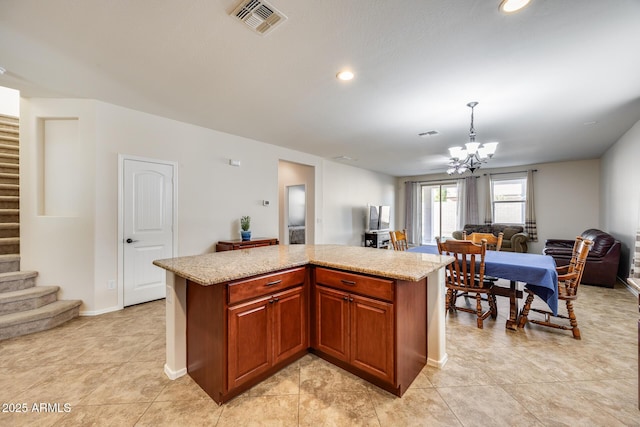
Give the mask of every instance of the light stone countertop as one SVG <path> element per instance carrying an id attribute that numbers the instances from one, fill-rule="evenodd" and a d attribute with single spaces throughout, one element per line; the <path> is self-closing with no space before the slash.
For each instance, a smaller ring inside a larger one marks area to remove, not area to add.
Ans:
<path id="1" fill-rule="evenodd" d="M 453 257 L 409 252 L 402 252 L 372 248 L 337 245 L 274 245 L 269 246 L 158 260 L 154 261 L 155 265 L 202 285 L 212 285 L 309 264 L 339 269 L 407 281 L 419 281 L 428 275 L 453 261 Z"/>

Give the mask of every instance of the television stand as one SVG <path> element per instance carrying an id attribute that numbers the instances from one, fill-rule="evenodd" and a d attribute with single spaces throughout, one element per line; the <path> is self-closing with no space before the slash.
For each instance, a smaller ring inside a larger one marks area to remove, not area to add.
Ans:
<path id="1" fill-rule="evenodd" d="M 364 241 L 364 246 L 382 249 L 388 249 L 390 245 L 390 235 L 389 231 L 371 231 L 369 232 L 365 232 Z"/>

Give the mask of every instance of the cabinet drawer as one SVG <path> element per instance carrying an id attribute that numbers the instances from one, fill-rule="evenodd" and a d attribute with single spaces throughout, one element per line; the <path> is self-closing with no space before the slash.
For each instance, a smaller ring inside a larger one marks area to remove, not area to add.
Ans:
<path id="1" fill-rule="evenodd" d="M 269 294 L 297 285 L 304 283 L 306 272 L 306 267 L 298 268 L 261 276 L 257 278 L 250 279 L 234 282 L 228 285 L 228 302 L 230 305 L 253 298 Z"/>
<path id="2" fill-rule="evenodd" d="M 315 279 L 316 283 L 321 284 L 371 297 L 389 301 L 393 301 L 393 281 L 356 274 L 316 267 L 315 272 Z"/>

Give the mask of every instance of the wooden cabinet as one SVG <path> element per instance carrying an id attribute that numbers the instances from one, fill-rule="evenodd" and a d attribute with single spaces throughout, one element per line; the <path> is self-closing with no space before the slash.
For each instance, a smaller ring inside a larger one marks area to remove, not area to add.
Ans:
<path id="1" fill-rule="evenodd" d="M 314 344 L 314 348 L 347 363 L 359 369 L 390 383 L 394 382 L 393 337 L 393 304 L 319 285 L 315 285 L 315 316 L 316 340 Z"/>
<path id="2" fill-rule="evenodd" d="M 229 388 L 231 389 L 251 380 L 266 372 L 279 362 L 299 352 L 305 352 L 308 346 L 306 336 L 306 314 L 304 292 L 302 284 L 292 289 L 233 306 L 228 309 L 228 365 Z"/>
<path id="3" fill-rule="evenodd" d="M 277 238 L 254 238 L 250 240 L 244 241 L 239 239 L 235 240 L 219 241 L 216 245 L 216 252 L 245 249 L 264 246 L 276 245 L 280 244 Z"/>
<path id="4" fill-rule="evenodd" d="M 426 341 L 426 280 L 411 282 L 374 277 L 315 266 L 313 276 L 313 324 L 312 349 L 320 356 L 344 368 L 397 395 L 401 396 L 425 365 L 427 352 Z"/>
<path id="5" fill-rule="evenodd" d="M 311 350 L 325 359 L 399 396 L 403 394 L 425 365 L 427 352 L 426 279 L 414 282 L 377 277 L 316 266 L 305 266 L 207 287 L 187 280 L 187 369 L 192 378 L 218 403 L 225 402 L 263 380 Z"/>
<path id="6" fill-rule="evenodd" d="M 220 285 L 203 286 L 187 281 L 187 369 L 192 378 L 218 403 L 226 401 L 271 375 L 287 364 L 305 354 L 309 348 L 308 328 L 307 267 L 301 267 Z"/>
<path id="7" fill-rule="evenodd" d="M 315 338 L 312 344 L 315 349 L 323 352 L 340 360 L 349 361 L 349 308 L 348 293 L 336 290 L 323 286 L 316 285 L 314 294 L 315 308 L 314 322 L 315 324 Z"/>

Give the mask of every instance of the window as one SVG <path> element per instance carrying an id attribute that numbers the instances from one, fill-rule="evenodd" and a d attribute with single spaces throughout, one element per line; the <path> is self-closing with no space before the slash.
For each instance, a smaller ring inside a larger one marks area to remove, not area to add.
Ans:
<path id="1" fill-rule="evenodd" d="M 510 178 L 500 179 L 492 178 L 491 183 L 491 187 L 493 215 L 493 223 L 525 224 L 526 198 L 526 177 L 520 178 Z"/>

